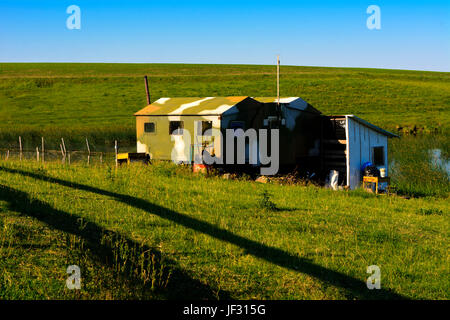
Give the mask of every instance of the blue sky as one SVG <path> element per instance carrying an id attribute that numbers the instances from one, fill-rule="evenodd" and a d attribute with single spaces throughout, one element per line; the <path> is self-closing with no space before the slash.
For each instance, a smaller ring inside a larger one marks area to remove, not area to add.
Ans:
<path id="1" fill-rule="evenodd" d="M 275 64 L 276 54 L 281 54 L 281 64 L 288 65 L 387 68 L 441 71 L 450 71 L 450 1 L 377 1 L 282 1 L 248 1 L 242 0 L 210 1 L 156 1 L 72 0 L 46 1 L 0 0 L 0 62 L 102 62 L 175 63 Z M 69 5 L 78 5 L 81 10 L 81 30 L 69 30 L 66 26 L 67 15 L 66 10 Z M 370 15 L 365 12 L 369 5 L 378 5 L 381 10 L 381 30 L 369 30 L 365 23 Z"/>

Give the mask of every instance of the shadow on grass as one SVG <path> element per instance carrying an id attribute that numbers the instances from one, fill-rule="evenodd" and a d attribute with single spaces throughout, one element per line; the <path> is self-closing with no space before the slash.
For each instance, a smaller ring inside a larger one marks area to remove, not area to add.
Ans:
<path id="1" fill-rule="evenodd" d="M 365 282 L 347 275 L 340 272 L 334 271 L 313 263 L 307 259 L 296 256 L 284 251 L 235 234 L 231 232 L 208 223 L 160 206 L 139 198 L 109 191 L 94 187 L 47 176 L 41 174 L 15 169 L 0 167 L 0 171 L 18 174 L 36 179 L 53 183 L 72 188 L 102 195 L 114 198 L 115 200 L 145 211 L 195 231 L 203 233 L 217 239 L 237 246 L 243 249 L 249 254 L 278 266 L 306 274 L 326 283 L 330 285 L 344 289 L 348 298 L 367 299 L 405 299 L 407 298 L 388 289 L 369 290 Z M 66 218 L 72 217 L 64 213 Z M 56 210 L 49 207 L 48 210 Z"/>
<path id="2" fill-rule="evenodd" d="M 225 290 L 216 294 L 213 289 L 197 280 L 193 279 L 182 270 L 176 267 L 175 262 L 163 257 L 157 249 L 142 245 L 115 232 L 103 228 L 92 222 L 81 222 L 79 217 L 54 208 L 48 204 L 39 200 L 29 198 L 27 193 L 5 186 L 0 184 L 0 200 L 7 201 L 11 210 L 37 219 L 53 228 L 82 238 L 85 248 L 95 255 L 96 260 L 113 270 L 119 277 L 124 278 L 131 284 L 141 284 L 145 281 L 139 276 L 144 271 L 154 270 L 156 274 L 164 267 L 171 270 L 170 278 L 167 270 L 165 276 L 168 280 L 167 287 L 157 288 L 153 291 L 156 295 L 169 299 L 226 299 L 230 296 Z M 140 287 L 144 290 L 152 290 L 150 278 L 148 284 Z M 137 287 L 131 287 L 132 293 Z M 33 246 L 23 246 L 29 248 Z"/>

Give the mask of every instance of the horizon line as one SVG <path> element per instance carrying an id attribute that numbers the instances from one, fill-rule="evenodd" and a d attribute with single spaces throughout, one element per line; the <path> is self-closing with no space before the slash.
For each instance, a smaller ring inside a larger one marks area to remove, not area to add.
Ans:
<path id="1" fill-rule="evenodd" d="M 224 65 L 243 66 L 272 66 L 276 67 L 276 64 L 268 64 L 246 63 L 205 63 L 183 62 L 98 62 L 60 61 L 0 61 L 0 64 L 45 64 L 112 64 L 145 64 L 162 65 L 166 64 L 177 65 L 217 65 L 219 66 Z M 299 65 L 285 64 L 287 65 L 280 64 L 281 67 L 300 67 L 323 68 L 348 69 L 366 69 L 383 70 L 406 71 L 431 72 L 450 73 L 450 70 L 446 71 L 439 70 L 433 69 L 411 69 L 397 68 L 375 67 L 366 67 L 344 66 L 332 66 L 310 65 Z"/>

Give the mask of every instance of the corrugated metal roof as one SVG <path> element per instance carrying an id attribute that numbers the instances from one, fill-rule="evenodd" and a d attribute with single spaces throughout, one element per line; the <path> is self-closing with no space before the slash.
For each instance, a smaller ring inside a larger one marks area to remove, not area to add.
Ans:
<path id="1" fill-rule="evenodd" d="M 231 97 L 189 97 L 167 98 L 161 98 L 134 114 L 135 116 L 146 115 L 220 115 L 228 110 L 240 102 L 248 98 L 247 96 L 235 96 Z"/>
<path id="2" fill-rule="evenodd" d="M 399 136 L 394 134 L 379 127 L 370 123 L 365 120 L 358 117 L 354 115 L 345 115 L 345 117 L 351 118 L 360 123 L 376 131 L 389 137 L 399 137 Z"/>

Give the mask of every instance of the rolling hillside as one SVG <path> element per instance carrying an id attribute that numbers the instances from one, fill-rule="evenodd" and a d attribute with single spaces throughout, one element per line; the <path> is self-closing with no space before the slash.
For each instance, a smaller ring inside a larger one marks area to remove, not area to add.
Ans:
<path id="1" fill-rule="evenodd" d="M 231 95 L 276 96 L 275 66 L 225 65 L 140 64 L 14 64 L 0 63 L 0 141 L 4 144 L 16 142 L 18 134 L 27 137 L 26 142 L 43 136 L 59 138 L 63 136 L 70 141 L 81 142 L 87 136 L 101 144 L 106 140 L 107 144 L 115 138 L 131 145 L 135 134 L 133 113 L 146 105 L 143 76 L 148 74 L 152 101 L 160 97 L 193 96 L 226 96 Z M 286 96 L 300 96 L 326 114 L 355 114 L 381 127 L 395 131 L 397 127 L 425 127 L 425 131 L 448 130 L 450 123 L 450 73 L 391 70 L 281 66 L 281 95 Z"/>

